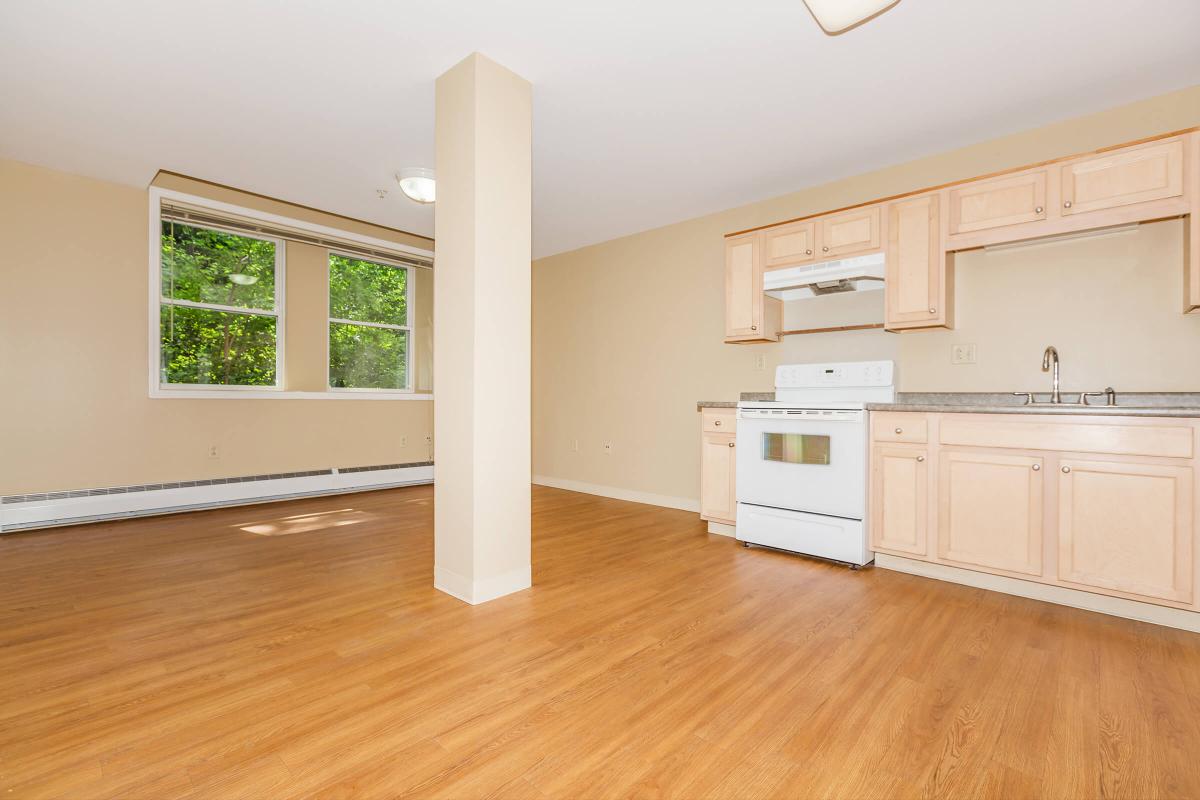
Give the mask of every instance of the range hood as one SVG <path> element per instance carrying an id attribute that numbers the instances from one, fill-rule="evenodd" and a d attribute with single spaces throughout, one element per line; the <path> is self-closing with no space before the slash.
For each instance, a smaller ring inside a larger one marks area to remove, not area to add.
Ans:
<path id="1" fill-rule="evenodd" d="M 764 275 L 764 293 L 785 301 L 847 292 L 880 290 L 884 288 L 884 253 L 873 254 L 767 271 Z"/>

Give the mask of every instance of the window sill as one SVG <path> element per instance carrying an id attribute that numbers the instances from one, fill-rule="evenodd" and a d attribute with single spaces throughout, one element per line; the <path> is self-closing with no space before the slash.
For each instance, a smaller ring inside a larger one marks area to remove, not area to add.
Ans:
<path id="1" fill-rule="evenodd" d="M 232 400 L 258 399 L 275 400 L 379 400 L 404 401 L 433 401 L 433 393 L 376 391 L 298 391 L 242 389 L 172 389 L 152 388 L 149 393 L 150 397 L 156 399 L 209 399 Z"/>

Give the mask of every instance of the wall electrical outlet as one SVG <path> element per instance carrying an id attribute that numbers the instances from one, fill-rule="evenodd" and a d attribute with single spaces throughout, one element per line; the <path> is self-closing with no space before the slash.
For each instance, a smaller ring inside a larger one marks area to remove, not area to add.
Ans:
<path id="1" fill-rule="evenodd" d="M 214 444 L 208 447 L 207 452 L 207 457 L 210 459 L 219 459 L 220 455 L 218 446 Z"/>
<path id="2" fill-rule="evenodd" d="M 610 442 L 605 442 L 603 445 L 603 451 L 605 455 L 612 455 L 613 451 L 613 444 Z"/>
<path id="3" fill-rule="evenodd" d="M 408 436 L 404 435 L 400 437 L 400 447 L 408 447 Z"/>
<path id="4" fill-rule="evenodd" d="M 766 369 L 766 354 L 755 354 L 754 360 L 755 370 L 762 371 Z"/>
<path id="5" fill-rule="evenodd" d="M 571 445 L 571 452 L 580 452 L 580 443 L 578 439 L 573 439 Z"/>
<path id="6" fill-rule="evenodd" d="M 955 365 L 972 364 L 976 364 L 976 344 L 956 344 L 952 345 L 951 354 L 951 363 Z"/>

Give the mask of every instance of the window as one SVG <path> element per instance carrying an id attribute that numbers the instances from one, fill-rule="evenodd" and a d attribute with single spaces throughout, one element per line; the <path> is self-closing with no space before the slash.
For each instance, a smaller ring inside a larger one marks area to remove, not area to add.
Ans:
<path id="1" fill-rule="evenodd" d="M 329 256 L 329 386 L 334 389 L 407 391 L 410 387 L 410 346 L 411 332 L 410 271 L 408 267 L 367 260 L 332 252 Z"/>
<path id="2" fill-rule="evenodd" d="M 279 297 L 281 244 L 275 240 L 182 223 L 165 217 L 160 221 L 159 385 L 164 386 L 275 387 L 279 385 L 280 301 Z"/>

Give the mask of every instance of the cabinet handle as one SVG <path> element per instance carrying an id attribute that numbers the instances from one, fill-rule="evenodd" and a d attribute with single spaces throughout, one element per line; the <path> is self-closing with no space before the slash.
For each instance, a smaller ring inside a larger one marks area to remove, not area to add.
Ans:
<path id="1" fill-rule="evenodd" d="M 1031 468 L 1034 472 L 1040 471 L 1041 467 L 1039 464 L 1033 464 Z"/>
<path id="2" fill-rule="evenodd" d="M 923 462 L 925 461 L 925 457 L 924 455 L 920 455 L 916 458 L 917 462 Z"/>
<path id="3" fill-rule="evenodd" d="M 733 442 L 729 442 L 728 445 L 729 448 L 733 448 L 735 447 L 735 443 Z"/>
<path id="4" fill-rule="evenodd" d="M 751 328 L 752 331 L 757 331 L 757 327 L 756 325 L 752 325 Z"/>
<path id="5" fill-rule="evenodd" d="M 1068 200 L 1064 202 L 1064 207 L 1067 208 L 1071 208 L 1072 206 L 1072 202 Z"/>
<path id="6" fill-rule="evenodd" d="M 894 429 L 894 433 L 898 435 L 903 433 L 901 432 L 903 432 L 901 427 L 897 427 Z"/>
<path id="7" fill-rule="evenodd" d="M 1066 473 L 1070 473 L 1072 469 L 1068 466 L 1064 466 L 1060 469 L 1064 474 Z"/>
<path id="8" fill-rule="evenodd" d="M 1038 206 L 1036 207 L 1035 208 L 1035 213 L 1040 214 L 1044 211 L 1042 206 Z"/>
<path id="9" fill-rule="evenodd" d="M 810 255 L 812 254 L 812 250 L 810 249 L 806 249 L 806 255 Z"/>
<path id="10" fill-rule="evenodd" d="M 934 307 L 930 307 L 929 309 L 929 313 L 932 314 L 936 314 L 938 310 Z"/>
<path id="11" fill-rule="evenodd" d="M 827 246 L 825 246 L 822 248 L 823 252 L 827 252 L 829 251 L 829 247 Z"/>
<path id="12" fill-rule="evenodd" d="M 719 420 L 714 420 L 714 426 L 718 427 L 722 424 L 721 420 L 717 419 Z"/>

